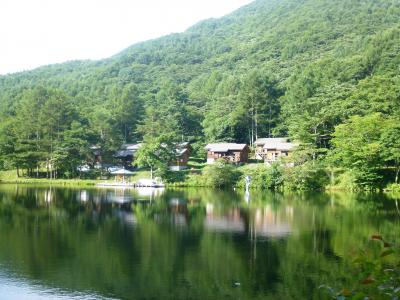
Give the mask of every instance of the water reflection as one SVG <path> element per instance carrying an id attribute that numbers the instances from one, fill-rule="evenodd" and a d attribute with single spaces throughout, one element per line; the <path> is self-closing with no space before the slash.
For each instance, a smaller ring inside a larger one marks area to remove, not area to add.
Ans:
<path id="1" fill-rule="evenodd" d="M 69 291 L 53 288 L 49 288 L 44 286 L 38 285 L 40 284 L 35 285 L 30 282 L 20 278 L 12 277 L 8 274 L 0 273 L 0 299 L 15 300 L 45 300 L 49 299 L 58 300 L 111 300 L 114 298 L 104 297 L 95 293 L 87 292 L 79 292 Z"/>
<path id="2" fill-rule="evenodd" d="M 384 195 L 314 194 L 288 194 L 251 192 L 250 202 L 246 203 L 242 192 L 201 189 L 170 190 L 164 189 L 85 189 L 36 187 L 0 185 L 0 266 L 7 266 L 0 275 L 0 296 L 7 295 L 6 299 L 98 299 L 102 297 L 128 299 L 325 299 L 318 286 L 328 282 L 346 282 L 349 278 L 347 270 L 347 253 L 362 246 L 371 234 L 380 233 L 392 240 L 400 235 L 399 217 L 395 200 Z M 18 278 L 21 289 L 13 289 L 13 278 Z M 234 286 L 237 281 L 241 286 Z"/>
<path id="3" fill-rule="evenodd" d="M 222 214 L 214 210 L 214 205 L 211 203 L 207 203 L 207 214 L 204 223 L 206 229 L 211 231 L 224 232 L 240 233 L 244 233 L 246 228 L 244 220 L 240 213 L 240 208 L 232 208 L 226 211 Z"/>

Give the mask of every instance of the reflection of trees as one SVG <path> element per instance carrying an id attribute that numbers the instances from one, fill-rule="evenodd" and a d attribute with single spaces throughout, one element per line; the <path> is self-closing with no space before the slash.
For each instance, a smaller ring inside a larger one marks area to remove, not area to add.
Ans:
<path id="1" fill-rule="evenodd" d="M 123 203 L 110 201 L 106 190 L 52 188 L 49 202 L 49 189 L 0 186 L 0 265 L 7 262 L 12 270 L 25 277 L 53 286 L 80 291 L 93 290 L 105 295 L 126 299 L 160 298 L 181 299 L 214 299 L 219 298 L 252 299 L 302 299 L 323 298 L 322 292 L 315 287 L 325 283 L 340 286 L 349 279 L 346 267 L 347 253 L 363 244 L 371 233 L 380 233 L 391 238 L 398 236 L 399 222 L 392 213 L 395 209 L 394 203 L 383 198 L 379 203 L 370 195 L 355 196 L 336 194 L 293 194 L 253 193 L 249 204 L 244 203 L 241 193 L 207 190 L 184 190 L 166 191 L 151 201 Z M 208 219 L 222 222 L 223 230 L 216 230 L 206 224 Z M 133 216 L 138 223 L 134 226 L 124 221 L 127 215 Z M 135 192 L 131 191 L 128 197 L 137 198 Z M 234 288 L 233 282 L 241 282 L 240 287 Z M 239 223 L 241 230 L 234 230 Z"/>

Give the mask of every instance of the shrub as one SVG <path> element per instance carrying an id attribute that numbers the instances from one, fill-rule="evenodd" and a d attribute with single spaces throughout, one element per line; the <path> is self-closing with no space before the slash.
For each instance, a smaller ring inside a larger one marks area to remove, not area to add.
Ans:
<path id="1" fill-rule="evenodd" d="M 251 179 L 251 183 L 250 187 L 253 188 L 264 189 L 268 189 L 275 190 L 280 188 L 283 184 L 283 170 L 280 164 L 276 163 L 270 166 L 262 164 L 254 166 L 248 166 L 242 169 L 242 175 L 238 183 L 238 187 L 245 187 L 245 177 L 250 175 Z"/>
<path id="2" fill-rule="evenodd" d="M 236 167 L 222 159 L 217 161 L 213 164 L 206 166 L 203 173 L 203 178 L 205 185 L 215 187 L 224 187 L 231 186 L 235 185 L 239 178 L 240 174 L 236 168 Z"/>
<path id="3" fill-rule="evenodd" d="M 329 181 L 328 175 L 323 167 L 317 162 L 308 162 L 304 164 L 290 168 L 286 168 L 284 174 L 284 182 L 285 188 L 296 190 L 320 190 L 325 188 Z"/>
<path id="4" fill-rule="evenodd" d="M 396 183 L 392 183 L 388 185 L 387 186 L 385 189 L 386 190 L 394 192 L 400 192 L 400 184 Z"/>
<path id="5" fill-rule="evenodd" d="M 355 257 L 351 257 L 353 262 L 352 271 L 354 279 L 350 286 L 344 287 L 337 289 L 324 285 L 319 288 L 325 288 L 333 299 L 343 300 L 347 299 L 351 300 L 366 299 L 399 299 L 400 293 L 400 254 L 398 245 L 384 240 L 382 236 L 378 235 L 373 235 L 370 242 L 366 248 L 361 250 Z"/>
<path id="6" fill-rule="evenodd" d="M 355 174 L 352 171 L 348 170 L 343 173 L 344 174 L 339 175 L 338 180 L 337 186 L 338 188 L 350 191 L 354 191 L 359 189 L 359 185 L 357 183 L 357 178 Z"/>

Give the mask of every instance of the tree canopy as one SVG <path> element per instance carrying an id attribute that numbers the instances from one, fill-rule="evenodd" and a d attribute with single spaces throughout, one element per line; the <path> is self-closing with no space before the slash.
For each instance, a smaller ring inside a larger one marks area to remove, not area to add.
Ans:
<path id="1" fill-rule="evenodd" d="M 373 120 L 379 113 L 383 119 L 395 119 L 400 113 L 400 7 L 397 0 L 330 1 L 326 0 L 258 0 L 222 18 L 203 21 L 184 32 L 133 45 L 110 58 L 97 61 L 77 61 L 43 67 L 33 70 L 0 77 L 0 163 L 3 168 L 16 167 L 34 170 L 39 165 L 55 166 L 68 159 L 78 149 L 70 150 L 66 143 L 73 131 L 83 140 L 100 146 L 109 157 L 123 143 L 136 142 L 173 133 L 177 141 L 187 140 L 200 144 L 217 141 L 253 143 L 256 138 L 288 135 L 299 142 L 313 160 L 324 156 L 335 148 L 339 148 L 341 134 L 363 120 Z M 396 145 L 393 139 L 397 129 L 389 129 L 380 138 L 388 142 L 383 148 L 387 156 L 380 158 L 380 164 L 390 168 L 398 165 L 398 159 L 389 153 L 395 153 Z M 79 151 L 79 160 L 85 157 L 82 145 Z M 77 127 L 83 128 L 84 132 L 77 133 Z"/>

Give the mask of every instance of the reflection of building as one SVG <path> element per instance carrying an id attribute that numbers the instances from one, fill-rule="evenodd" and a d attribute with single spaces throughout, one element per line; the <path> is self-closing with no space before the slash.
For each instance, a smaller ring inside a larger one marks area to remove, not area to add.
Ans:
<path id="1" fill-rule="evenodd" d="M 44 194 L 44 198 L 45 202 L 49 203 L 53 201 L 55 197 L 53 190 L 51 188 L 46 190 L 45 190 Z"/>
<path id="2" fill-rule="evenodd" d="M 253 237 L 284 237 L 290 234 L 292 230 L 289 221 L 292 217 L 293 213 L 292 208 L 288 207 L 284 212 L 275 212 L 268 206 L 263 208 L 259 208 L 254 211 L 243 211 L 239 208 L 232 208 L 225 212 L 221 213 L 216 213 L 212 204 L 207 204 L 206 209 L 206 218 L 204 222 L 204 227 L 209 231 L 233 233 L 245 233 L 247 229 Z"/>
<path id="3" fill-rule="evenodd" d="M 257 236 L 270 237 L 283 237 L 289 235 L 291 232 L 291 228 L 287 220 L 292 214 L 287 215 L 287 213 L 283 214 L 275 212 L 269 207 L 266 207 L 262 209 L 256 209 L 252 222 L 251 226 L 253 230 L 253 234 Z"/>
<path id="4" fill-rule="evenodd" d="M 247 162 L 248 158 L 249 148 L 246 144 L 224 143 L 219 143 L 215 144 L 209 144 L 204 148 L 208 151 L 207 154 L 207 163 L 212 163 L 221 158 L 225 159 L 230 162 L 237 163 Z"/>
<path id="5" fill-rule="evenodd" d="M 143 201 L 148 201 L 152 202 L 156 197 L 160 197 L 164 192 L 165 191 L 164 188 L 143 187 L 142 187 L 139 187 L 134 190 L 138 198 L 138 200 Z"/>
<path id="6" fill-rule="evenodd" d="M 204 223 L 204 228 L 210 231 L 222 232 L 243 233 L 245 232 L 245 222 L 241 217 L 239 208 L 233 208 L 223 215 L 218 215 L 214 213 L 213 205 L 207 204 L 206 210 L 207 214 Z"/>
<path id="7" fill-rule="evenodd" d="M 188 221 L 188 214 L 187 203 L 185 200 L 178 198 L 171 198 L 169 201 L 169 210 L 171 214 L 171 220 L 175 226 L 176 225 L 182 226 L 187 225 Z"/>
<path id="8" fill-rule="evenodd" d="M 86 202 L 89 200 L 89 195 L 87 190 L 80 190 L 78 195 L 77 197 L 79 201 Z"/>
<path id="9" fill-rule="evenodd" d="M 116 188 L 113 190 L 107 190 L 106 195 L 106 201 L 111 202 L 118 203 L 122 204 L 132 202 L 134 199 L 133 195 L 130 191 L 129 189 L 121 188 Z"/>
<path id="10" fill-rule="evenodd" d="M 256 149 L 255 153 L 258 160 L 263 160 L 267 163 L 271 163 L 277 160 L 282 157 L 288 157 L 297 145 L 288 141 L 290 140 L 285 137 L 282 138 L 261 138 L 256 140 L 254 144 L 256 145 Z"/>

